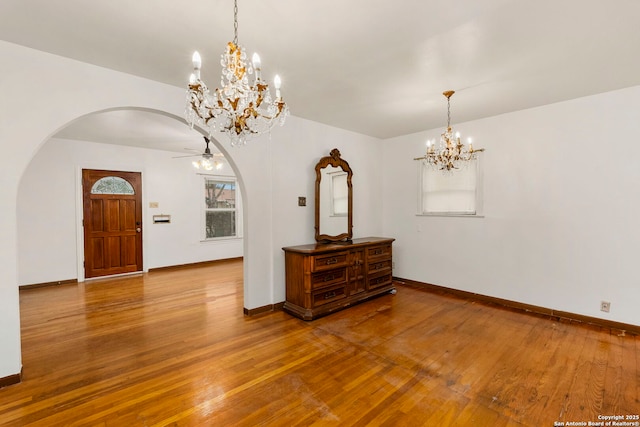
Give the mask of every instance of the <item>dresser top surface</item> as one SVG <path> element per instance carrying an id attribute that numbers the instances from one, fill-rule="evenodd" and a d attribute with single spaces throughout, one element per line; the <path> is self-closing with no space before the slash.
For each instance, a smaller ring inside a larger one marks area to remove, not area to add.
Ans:
<path id="1" fill-rule="evenodd" d="M 346 250 L 362 246 L 366 246 L 374 244 L 379 244 L 390 243 L 394 241 L 394 238 L 377 237 L 366 237 L 350 240 L 352 241 L 344 242 L 318 243 L 294 246 L 286 247 L 281 248 L 286 252 L 293 252 L 309 254 L 313 254 L 327 252 L 332 252 L 342 250 Z"/>

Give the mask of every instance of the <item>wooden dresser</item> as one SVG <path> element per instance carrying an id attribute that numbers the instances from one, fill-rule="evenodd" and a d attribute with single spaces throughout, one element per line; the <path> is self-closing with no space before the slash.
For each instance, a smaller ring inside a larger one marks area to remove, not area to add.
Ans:
<path id="1" fill-rule="evenodd" d="M 396 239 L 390 238 L 370 237 L 357 239 L 348 242 L 322 243 L 288 247 L 282 248 L 285 252 L 286 300 L 283 308 L 286 312 L 306 320 L 310 320 L 382 294 L 395 290 L 392 280 L 392 242 Z"/>

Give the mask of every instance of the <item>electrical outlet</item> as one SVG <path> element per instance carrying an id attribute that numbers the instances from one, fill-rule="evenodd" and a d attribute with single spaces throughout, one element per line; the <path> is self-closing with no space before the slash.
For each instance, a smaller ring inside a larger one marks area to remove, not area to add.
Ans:
<path id="1" fill-rule="evenodd" d="M 610 312 L 610 307 L 611 303 L 610 302 L 602 301 L 601 300 L 600 310 L 603 312 Z"/>
<path id="2" fill-rule="evenodd" d="M 298 197 L 298 206 L 306 206 L 306 197 Z"/>

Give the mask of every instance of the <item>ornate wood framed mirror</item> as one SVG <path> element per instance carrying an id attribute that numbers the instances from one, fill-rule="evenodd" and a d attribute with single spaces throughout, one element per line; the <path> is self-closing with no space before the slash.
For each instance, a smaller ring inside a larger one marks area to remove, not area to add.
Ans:
<path id="1" fill-rule="evenodd" d="M 329 156 L 321 158 L 315 168 L 316 173 L 315 192 L 315 241 L 320 242 L 327 242 L 348 241 L 352 240 L 352 171 L 348 163 L 341 157 L 338 149 L 334 147 Z"/>

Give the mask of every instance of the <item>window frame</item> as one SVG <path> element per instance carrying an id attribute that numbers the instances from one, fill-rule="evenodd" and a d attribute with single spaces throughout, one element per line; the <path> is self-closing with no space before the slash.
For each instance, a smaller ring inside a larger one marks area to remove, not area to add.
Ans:
<path id="1" fill-rule="evenodd" d="M 484 170 L 482 156 L 477 154 L 477 158 L 473 161 L 475 164 L 475 182 L 474 197 L 475 209 L 473 212 L 465 211 L 432 211 L 434 212 L 425 211 L 424 206 L 425 191 L 424 188 L 425 178 L 424 173 L 433 166 L 428 165 L 423 158 L 418 163 L 418 179 L 417 216 L 446 217 L 484 218 L 484 213 L 483 180 Z M 443 171 L 437 170 L 431 170 L 435 173 L 441 173 L 446 174 L 455 173 L 455 171 Z"/>
<path id="2" fill-rule="evenodd" d="M 239 221 L 241 221 L 240 212 L 240 202 L 238 180 L 232 176 L 202 174 L 201 189 L 204 187 L 206 191 L 207 182 L 213 181 L 214 182 L 232 183 L 234 190 L 234 208 L 210 208 L 207 206 L 206 195 L 201 197 L 200 205 L 201 207 L 200 236 L 201 242 L 208 242 L 235 239 L 242 239 L 241 227 L 239 225 Z M 233 235 L 213 237 L 207 237 L 207 212 L 234 212 L 235 234 Z"/>

